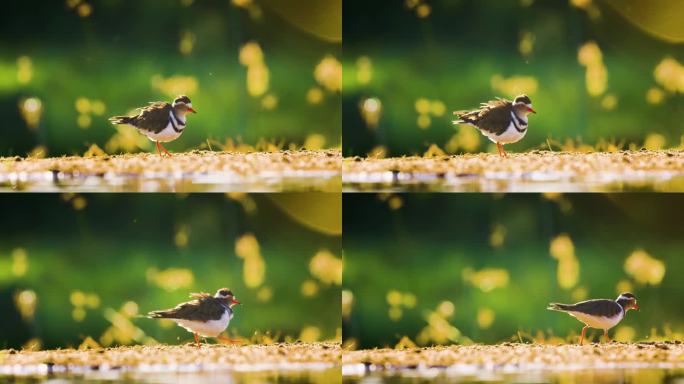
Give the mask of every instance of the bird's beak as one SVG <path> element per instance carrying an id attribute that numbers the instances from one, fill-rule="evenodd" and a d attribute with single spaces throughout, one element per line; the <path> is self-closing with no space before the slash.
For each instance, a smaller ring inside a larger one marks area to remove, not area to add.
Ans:
<path id="1" fill-rule="evenodd" d="M 536 115 L 536 111 L 534 109 L 530 108 L 528 108 L 528 112 L 535 113 Z"/>
<path id="2" fill-rule="evenodd" d="M 632 308 L 636 310 L 639 310 L 639 308 L 637 304 L 634 304 Z"/>
<path id="3" fill-rule="evenodd" d="M 197 113 L 193 108 L 189 107 L 187 108 L 188 110 L 189 111 L 193 113 Z"/>
<path id="4" fill-rule="evenodd" d="M 241 304 L 238 300 L 234 299 L 232 299 L 231 304 L 233 305 L 237 304 Z"/>

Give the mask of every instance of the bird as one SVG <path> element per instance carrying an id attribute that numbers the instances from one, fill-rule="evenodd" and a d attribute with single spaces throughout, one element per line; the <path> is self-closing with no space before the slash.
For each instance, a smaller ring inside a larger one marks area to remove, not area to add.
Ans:
<path id="1" fill-rule="evenodd" d="M 188 96 L 184 95 L 180 95 L 174 99 L 172 103 L 164 102 L 151 102 L 145 107 L 137 108 L 138 114 L 131 116 L 114 116 L 109 118 L 110 122 L 115 125 L 122 124 L 128 124 L 134 127 L 140 132 L 156 143 L 157 152 L 162 156 L 162 149 L 166 155 L 171 156 L 167 149 L 163 147 L 162 142 L 169 142 L 178 138 L 183 132 L 186 126 L 186 114 L 189 112 L 196 113 Z"/>
<path id="2" fill-rule="evenodd" d="M 213 295 L 206 293 L 191 293 L 190 296 L 193 300 L 179 304 L 174 308 L 149 312 L 147 317 L 155 319 L 169 319 L 174 321 L 181 327 L 194 334 L 195 343 L 200 346 L 200 336 L 207 337 L 214 337 L 222 341 L 233 342 L 233 340 L 219 335 L 228 327 L 230 321 L 233 317 L 233 306 L 237 304 L 241 304 L 235 297 L 231 290 L 227 288 L 221 288 Z"/>
<path id="3" fill-rule="evenodd" d="M 603 329 L 605 338 L 609 341 L 608 330 L 618 324 L 625 316 L 628 310 L 633 309 L 638 310 L 637 300 L 633 294 L 628 292 L 624 292 L 619 295 L 616 300 L 604 299 L 596 299 L 584 301 L 574 304 L 570 304 L 550 303 L 547 309 L 556 311 L 565 312 L 574 317 L 585 324 L 581 331 L 580 345 L 582 345 L 587 328 Z"/>
<path id="4" fill-rule="evenodd" d="M 502 98 L 498 98 L 481 104 L 479 108 L 472 110 L 453 111 L 453 113 L 458 119 L 453 121 L 453 124 L 467 124 L 478 128 L 483 135 L 487 137 L 496 144 L 500 156 L 506 157 L 507 155 L 503 147 L 504 144 L 514 143 L 522 139 L 527 132 L 528 124 L 528 113 L 537 113 L 532 107 L 531 99 L 527 95 L 523 94 L 516 97 L 512 102 Z"/>

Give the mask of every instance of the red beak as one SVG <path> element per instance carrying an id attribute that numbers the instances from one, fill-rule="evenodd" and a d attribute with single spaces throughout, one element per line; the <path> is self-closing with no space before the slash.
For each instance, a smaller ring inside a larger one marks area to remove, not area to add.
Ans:
<path id="1" fill-rule="evenodd" d="M 187 108 L 188 110 L 189 111 L 193 113 L 197 113 L 193 108 L 189 107 Z"/>
<path id="2" fill-rule="evenodd" d="M 231 304 L 233 305 L 237 304 L 241 304 L 238 300 L 234 299 L 233 298 Z"/>
<path id="3" fill-rule="evenodd" d="M 535 113 L 536 115 L 536 111 L 534 109 L 530 108 L 528 108 L 528 111 L 532 113 Z"/>
<path id="4" fill-rule="evenodd" d="M 639 308 L 637 304 L 634 304 L 632 308 L 636 310 L 639 310 Z"/>

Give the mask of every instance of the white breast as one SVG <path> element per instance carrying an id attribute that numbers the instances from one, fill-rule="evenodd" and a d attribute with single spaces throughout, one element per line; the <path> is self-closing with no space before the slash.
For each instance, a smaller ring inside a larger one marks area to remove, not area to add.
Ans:
<path id="1" fill-rule="evenodd" d="M 497 143 L 505 144 L 514 143 L 520 140 L 524 137 L 527 132 L 527 128 L 523 132 L 519 132 L 514 125 L 512 121 L 502 135 L 497 135 L 494 133 L 483 130 L 481 130 L 482 134 L 490 139 L 492 142 Z"/>
<path id="2" fill-rule="evenodd" d="M 140 130 L 140 132 L 147 136 L 151 141 L 167 142 L 172 141 L 176 139 L 181 135 L 183 131 L 177 132 L 174 130 L 172 125 L 170 121 L 164 129 L 157 133 L 152 132 L 148 131 Z"/>
<path id="3" fill-rule="evenodd" d="M 608 330 L 618 324 L 622 319 L 625 313 L 621 312 L 613 317 L 592 316 L 579 312 L 569 312 L 567 313 L 576 318 L 580 321 L 592 328 Z"/>
<path id="4" fill-rule="evenodd" d="M 232 316 L 227 310 L 219 320 L 210 320 L 206 322 L 180 319 L 173 319 L 180 326 L 191 332 L 200 334 L 201 336 L 208 337 L 215 337 L 217 336 L 226 329 Z"/>

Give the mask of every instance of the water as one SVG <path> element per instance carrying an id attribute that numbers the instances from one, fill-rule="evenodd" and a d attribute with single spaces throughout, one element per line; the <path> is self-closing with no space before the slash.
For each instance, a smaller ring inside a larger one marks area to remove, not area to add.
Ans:
<path id="1" fill-rule="evenodd" d="M 502 367 L 484 367 L 464 366 L 425 368 L 399 368 L 391 370 L 379 370 L 367 369 L 362 365 L 343 366 L 343 384 L 401 384 L 446 383 L 561 383 L 601 384 L 606 383 L 639 383 L 658 384 L 663 383 L 684 384 L 684 363 L 678 366 L 673 365 L 645 364 L 617 364 L 594 367 L 543 367 L 522 369 L 516 366 Z"/>

